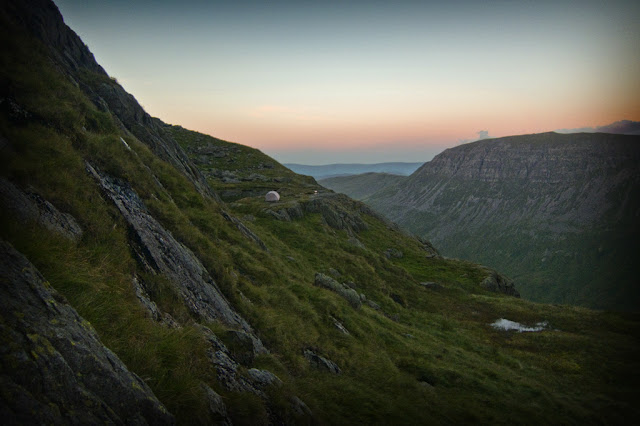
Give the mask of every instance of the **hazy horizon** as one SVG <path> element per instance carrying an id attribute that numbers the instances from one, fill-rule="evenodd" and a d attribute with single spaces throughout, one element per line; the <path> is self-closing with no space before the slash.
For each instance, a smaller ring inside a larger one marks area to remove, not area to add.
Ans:
<path id="1" fill-rule="evenodd" d="M 444 149 L 488 135 L 494 137 L 605 125 L 622 119 L 640 121 L 640 57 L 636 48 L 640 43 L 640 5 L 636 2 L 487 2 L 330 2 L 281 1 L 271 2 L 54 0 L 68 25 L 79 34 L 108 73 L 122 84 L 152 116 L 220 138 L 257 148 L 281 162 L 309 164 L 352 162 L 427 161 Z"/>

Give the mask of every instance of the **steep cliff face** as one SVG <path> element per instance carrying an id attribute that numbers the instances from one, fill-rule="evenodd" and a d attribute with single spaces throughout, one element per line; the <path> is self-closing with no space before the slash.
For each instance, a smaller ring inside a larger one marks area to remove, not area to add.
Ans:
<path id="1" fill-rule="evenodd" d="M 26 0 L 18 2 L 9 2 L 3 12 L 7 14 L 5 19 L 20 30 L 26 31 L 36 37 L 48 47 L 48 52 L 54 60 L 55 66 L 86 94 L 89 99 L 103 112 L 111 112 L 117 119 L 117 123 L 121 129 L 148 145 L 157 156 L 170 163 L 189 179 L 201 194 L 217 199 L 217 195 L 208 186 L 204 177 L 191 161 L 183 150 L 167 130 L 168 126 L 158 119 L 152 117 L 142 108 L 134 97 L 123 89 L 115 79 L 110 78 L 104 70 L 95 60 L 94 56 L 74 31 L 65 24 L 58 9 L 50 0 Z M 0 94 L 12 98 L 10 89 L 8 93 Z"/>
<path id="2" fill-rule="evenodd" d="M 583 304 L 596 307 L 636 307 L 638 293 L 632 284 L 633 247 L 639 228 L 637 219 L 640 211 L 640 141 L 637 136 L 602 134 L 570 134 L 545 133 L 480 141 L 446 150 L 395 187 L 373 195 L 367 200 L 375 208 L 411 231 L 429 238 L 447 255 L 476 260 L 501 270 L 515 278 L 523 295 L 537 300 Z"/>

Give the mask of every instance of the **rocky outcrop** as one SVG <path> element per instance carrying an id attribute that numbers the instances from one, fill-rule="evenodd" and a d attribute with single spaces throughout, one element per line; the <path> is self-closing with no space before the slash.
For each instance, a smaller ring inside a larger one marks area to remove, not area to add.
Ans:
<path id="1" fill-rule="evenodd" d="M 341 370 L 336 363 L 326 358 L 319 355 L 314 351 L 306 348 L 303 352 L 304 357 L 307 359 L 311 366 L 315 368 L 320 370 L 327 371 L 330 373 L 338 375 L 341 374 Z"/>
<path id="2" fill-rule="evenodd" d="M 82 229 L 74 217 L 67 213 L 63 213 L 49 202 L 37 194 L 32 192 L 28 193 L 22 190 L 5 178 L 0 178 L 0 200 L 3 208 L 7 211 L 12 212 L 15 217 L 22 221 L 34 221 L 48 229 L 61 235 L 71 240 L 76 241 L 82 237 Z"/>
<path id="3" fill-rule="evenodd" d="M 180 326 L 167 312 L 161 312 L 157 305 L 150 297 L 142 281 L 135 275 L 132 280 L 132 284 L 137 298 L 149 316 L 154 320 L 170 328 L 179 328 Z"/>
<path id="4" fill-rule="evenodd" d="M 423 237 L 417 237 L 418 240 L 422 246 L 423 250 L 427 253 L 426 257 L 429 258 L 433 258 L 440 257 L 440 255 L 438 251 L 433 245 L 430 241 Z"/>
<path id="5" fill-rule="evenodd" d="M 359 207 L 358 203 L 341 194 L 322 194 L 310 200 L 303 205 L 305 212 L 314 213 L 320 213 L 325 223 L 332 228 L 340 230 L 347 230 L 352 233 L 357 233 L 368 229 L 368 225 L 363 220 L 359 214 Z"/>
<path id="6" fill-rule="evenodd" d="M 293 202 L 287 204 L 276 210 L 269 209 L 265 209 L 264 211 L 278 220 L 289 222 L 293 220 L 299 219 L 303 217 L 304 213 L 301 205 L 297 202 Z"/>
<path id="7" fill-rule="evenodd" d="M 249 369 L 246 375 L 241 374 L 240 366 L 226 345 L 208 328 L 204 326 L 199 326 L 201 331 L 209 345 L 207 352 L 208 357 L 216 370 L 218 381 L 225 389 L 237 392 L 249 392 L 265 398 L 266 396 L 263 391 L 267 386 L 273 384 L 277 385 L 282 382 L 275 375 L 265 370 L 253 369 Z"/>
<path id="8" fill-rule="evenodd" d="M 264 243 L 261 239 L 237 218 L 224 211 L 223 210 L 222 216 L 228 221 L 234 224 L 239 231 L 248 239 L 258 245 L 262 250 L 268 250 L 267 246 Z"/>
<path id="9" fill-rule="evenodd" d="M 362 301 L 359 294 L 354 290 L 346 285 L 338 282 L 329 276 L 321 273 L 316 273 L 314 281 L 314 285 L 333 291 L 348 301 L 351 306 L 356 309 L 360 308 Z"/>
<path id="10" fill-rule="evenodd" d="M 129 225 L 133 250 L 140 263 L 150 272 L 165 275 L 172 283 L 182 298 L 185 305 L 194 315 L 206 321 L 220 321 L 226 324 L 243 330 L 249 334 L 253 334 L 252 328 L 230 305 L 198 258 L 186 247 L 175 239 L 172 234 L 151 216 L 143 202 L 127 182 L 103 174 L 87 163 L 87 170 L 97 181 L 105 194 L 117 207 Z"/>
<path id="11" fill-rule="evenodd" d="M 213 422 L 217 425 L 224 426 L 231 426 L 232 422 L 228 415 L 226 406 L 224 403 L 223 398 L 206 384 L 202 383 L 201 386 L 205 394 L 206 400 L 208 404 L 210 419 Z"/>
<path id="12" fill-rule="evenodd" d="M 384 251 L 383 254 L 387 259 L 395 259 L 402 258 L 403 256 L 403 252 L 395 248 L 389 248 Z"/>
<path id="13" fill-rule="evenodd" d="M 352 236 L 357 233 L 368 229 L 366 222 L 362 219 L 361 214 L 369 215 L 379 218 L 379 214 L 364 205 L 341 194 L 325 193 L 327 194 L 319 194 L 307 200 L 301 200 L 263 210 L 267 214 L 278 220 L 289 222 L 301 218 L 307 213 L 320 213 L 324 223 L 334 229 L 341 230 L 345 230 Z"/>
<path id="14" fill-rule="evenodd" d="M 252 369 L 247 370 L 247 374 L 250 378 L 255 387 L 261 390 L 264 390 L 270 386 L 275 386 L 277 387 L 282 385 L 282 381 L 276 376 L 272 373 L 266 370 L 262 370 L 254 368 L 250 368 Z"/>
<path id="15" fill-rule="evenodd" d="M 244 365 L 251 365 L 257 355 L 268 353 L 268 350 L 263 345 L 261 341 L 255 337 L 255 335 L 239 330 L 229 330 L 226 332 L 229 343 L 231 355 L 233 356 L 235 360 Z"/>
<path id="16" fill-rule="evenodd" d="M 174 420 L 143 380 L 130 372 L 117 356 L 102 344 L 93 328 L 49 284 L 33 265 L 6 242 L 0 240 L 0 329 L 1 347 L 0 380 L 2 384 L 0 406 L 3 422 L 10 424 L 157 424 L 173 424 Z"/>
<path id="17" fill-rule="evenodd" d="M 103 82 L 88 82 L 81 86 L 98 107 L 106 108 L 121 122 L 125 129 L 150 148 L 160 158 L 171 164 L 191 181 L 199 192 L 203 195 L 218 199 L 217 195 L 210 188 L 205 178 L 173 137 L 166 129 L 167 125 L 160 120 L 152 117 L 141 107 L 135 98 L 114 81 L 105 81 Z"/>
<path id="18" fill-rule="evenodd" d="M 490 275 L 480 282 L 480 286 L 490 291 L 504 294 L 517 297 L 521 297 L 519 293 L 516 289 L 513 280 L 510 279 L 494 271 L 491 271 Z"/>

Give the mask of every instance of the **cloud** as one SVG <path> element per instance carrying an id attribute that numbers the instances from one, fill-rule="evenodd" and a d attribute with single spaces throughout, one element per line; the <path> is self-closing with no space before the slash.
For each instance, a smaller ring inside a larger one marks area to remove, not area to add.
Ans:
<path id="1" fill-rule="evenodd" d="M 474 142 L 479 140 L 486 139 L 491 137 L 488 130 L 480 130 L 475 133 L 479 136 L 476 138 L 462 139 L 458 139 L 458 145 L 465 144 L 465 143 Z"/>
<path id="2" fill-rule="evenodd" d="M 478 136 L 478 140 L 480 140 L 490 138 L 488 130 L 481 130 L 477 132 Z"/>

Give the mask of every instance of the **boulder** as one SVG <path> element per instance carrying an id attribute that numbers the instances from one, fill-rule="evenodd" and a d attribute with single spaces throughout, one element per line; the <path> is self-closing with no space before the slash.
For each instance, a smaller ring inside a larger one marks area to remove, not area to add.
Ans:
<path id="1" fill-rule="evenodd" d="M 490 274 L 486 278 L 481 281 L 480 286 L 492 292 L 501 293 L 519 298 L 520 296 L 519 292 L 516 289 L 513 280 L 500 274 L 495 271 L 490 271 Z"/>
<path id="2" fill-rule="evenodd" d="M 383 252 L 384 256 L 388 259 L 398 258 L 402 258 L 403 256 L 403 252 L 395 248 L 391 248 L 387 249 Z"/>
<path id="3" fill-rule="evenodd" d="M 315 352 L 309 349 L 305 349 L 303 352 L 304 357 L 308 360 L 311 366 L 317 369 L 329 372 L 336 375 L 341 374 L 341 371 L 337 364 L 330 360 L 319 355 Z"/>
<path id="4" fill-rule="evenodd" d="M 230 330 L 226 332 L 229 343 L 230 352 L 234 359 L 241 364 L 246 365 L 251 365 L 258 354 L 265 354 L 269 352 L 264 346 L 261 341 L 251 334 L 238 330 Z"/>
<path id="5" fill-rule="evenodd" d="M 279 378 L 269 371 L 253 368 L 248 370 L 247 369 L 247 374 L 254 385 L 258 389 L 263 390 L 270 386 L 281 386 L 282 382 Z"/>
<path id="6" fill-rule="evenodd" d="M 317 286 L 328 289 L 335 292 L 349 302 L 351 306 L 357 309 L 361 306 L 362 303 L 359 294 L 354 290 L 343 284 L 338 283 L 337 281 L 327 275 L 320 273 L 316 273 L 314 283 Z"/>

